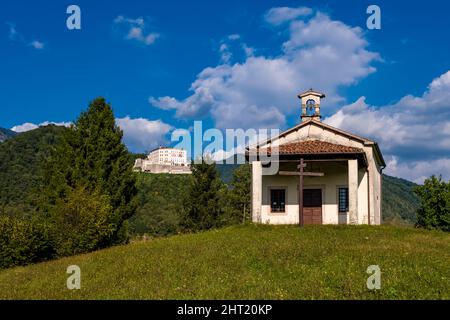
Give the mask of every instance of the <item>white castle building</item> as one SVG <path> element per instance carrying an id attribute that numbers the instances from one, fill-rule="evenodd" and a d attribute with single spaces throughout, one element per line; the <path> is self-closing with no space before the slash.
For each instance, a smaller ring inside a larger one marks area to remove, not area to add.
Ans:
<path id="1" fill-rule="evenodd" d="M 136 159 L 134 169 L 136 171 L 155 173 L 189 174 L 192 173 L 191 172 L 187 158 L 187 154 L 186 150 L 173 148 L 164 147 L 160 147 L 151 151 L 146 159 Z"/>

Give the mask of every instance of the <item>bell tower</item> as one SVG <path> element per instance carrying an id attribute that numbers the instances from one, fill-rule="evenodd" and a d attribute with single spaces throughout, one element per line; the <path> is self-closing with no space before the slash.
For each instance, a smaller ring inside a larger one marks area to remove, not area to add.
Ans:
<path id="1" fill-rule="evenodd" d="M 321 98 L 325 98 L 325 94 L 314 90 L 312 88 L 302 93 L 298 94 L 298 96 L 301 100 L 301 120 L 302 122 L 310 120 L 310 119 L 320 121 L 321 117 L 320 112 L 320 108 Z"/>

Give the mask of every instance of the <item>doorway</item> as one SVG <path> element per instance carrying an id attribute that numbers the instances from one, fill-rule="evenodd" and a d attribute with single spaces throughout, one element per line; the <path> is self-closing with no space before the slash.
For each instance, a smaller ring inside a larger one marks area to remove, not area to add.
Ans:
<path id="1" fill-rule="evenodd" d="M 303 212 L 302 216 L 304 225 L 311 224 L 322 224 L 322 189 L 303 189 Z"/>

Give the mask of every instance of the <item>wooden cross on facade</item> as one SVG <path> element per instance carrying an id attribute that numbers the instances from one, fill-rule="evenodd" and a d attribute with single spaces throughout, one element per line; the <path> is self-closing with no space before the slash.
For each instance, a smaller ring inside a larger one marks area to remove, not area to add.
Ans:
<path id="1" fill-rule="evenodd" d="M 292 176 L 298 176 L 299 178 L 298 190 L 299 208 L 299 225 L 302 226 L 303 224 L 303 193 L 304 181 L 303 177 L 306 176 L 323 176 L 324 174 L 325 173 L 317 172 L 305 172 L 304 169 L 307 166 L 303 158 L 301 158 L 299 163 L 300 164 L 296 166 L 298 171 L 293 172 L 289 171 L 279 171 L 279 175 Z"/>

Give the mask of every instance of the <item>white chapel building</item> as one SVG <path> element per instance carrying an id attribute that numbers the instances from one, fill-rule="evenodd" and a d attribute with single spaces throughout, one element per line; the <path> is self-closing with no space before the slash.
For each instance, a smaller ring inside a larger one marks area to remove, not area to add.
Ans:
<path id="1" fill-rule="evenodd" d="M 252 167 L 252 220 L 257 223 L 280 224 L 380 224 L 382 219 L 381 207 L 382 187 L 381 174 L 386 165 L 377 142 L 336 128 L 321 122 L 320 107 L 321 99 L 326 98 L 324 94 L 311 89 L 298 95 L 301 100 L 301 123 L 274 137 L 247 149 L 246 156 Z M 265 168 L 269 166 L 268 159 L 278 165 L 278 171 L 267 173 Z"/>

